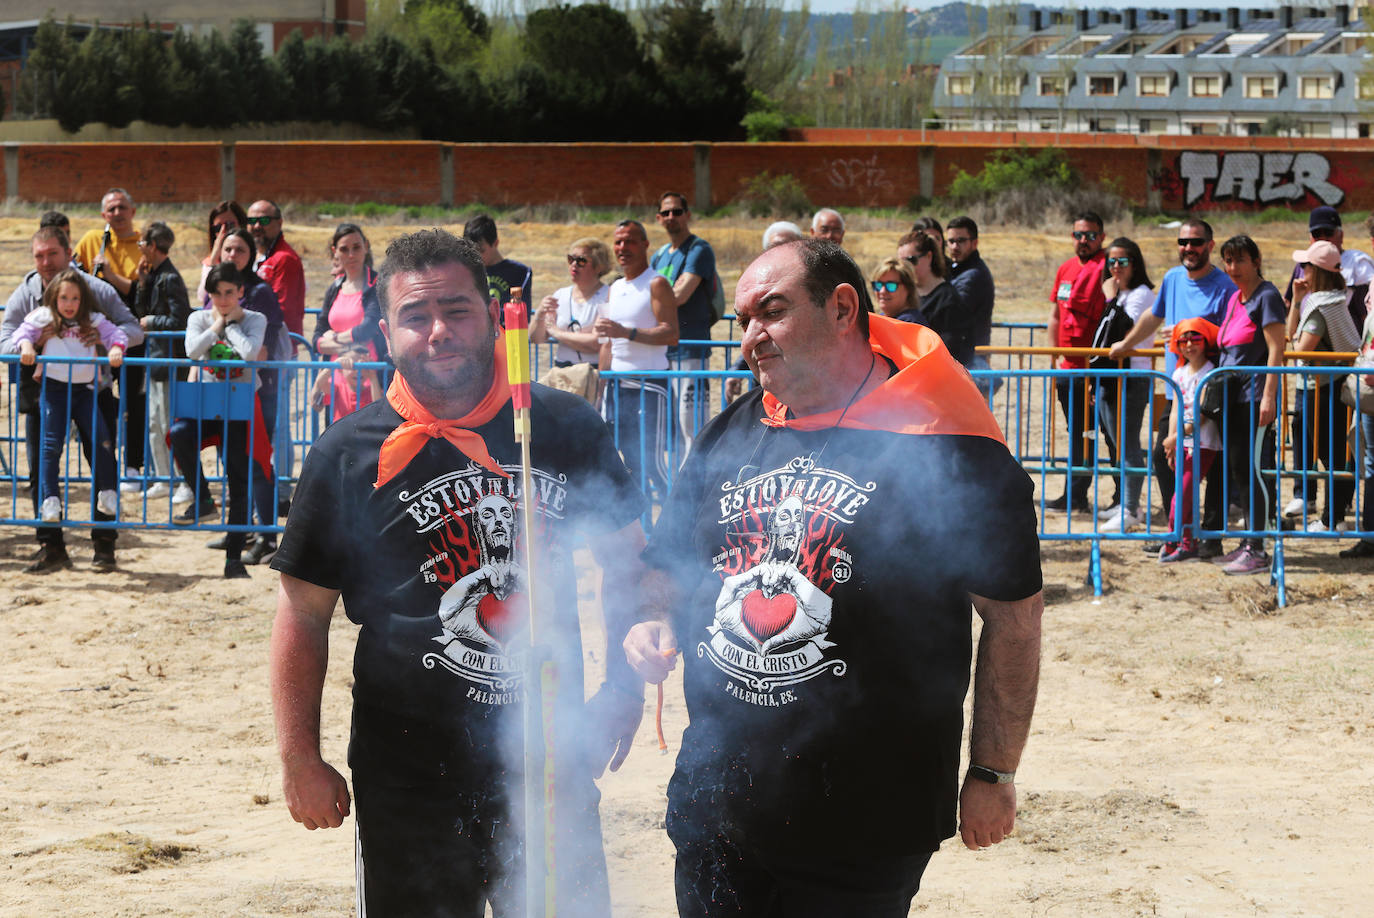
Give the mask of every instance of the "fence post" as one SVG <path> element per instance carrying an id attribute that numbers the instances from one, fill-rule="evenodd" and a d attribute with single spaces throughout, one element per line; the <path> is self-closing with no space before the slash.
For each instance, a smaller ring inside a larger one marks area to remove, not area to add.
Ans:
<path id="1" fill-rule="evenodd" d="M 236 200 L 235 149 L 235 141 L 226 139 L 221 145 L 220 157 L 221 175 L 221 200 L 232 201 Z"/>
<path id="2" fill-rule="evenodd" d="M 694 185 L 694 192 L 699 208 L 703 211 L 708 211 L 712 206 L 711 157 L 712 145 L 708 143 L 695 143 L 693 147 Z"/>

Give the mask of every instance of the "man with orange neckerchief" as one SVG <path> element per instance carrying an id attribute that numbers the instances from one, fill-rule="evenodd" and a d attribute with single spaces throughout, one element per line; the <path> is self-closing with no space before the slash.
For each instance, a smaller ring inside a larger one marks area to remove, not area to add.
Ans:
<path id="1" fill-rule="evenodd" d="M 739 916 L 906 916 L 931 853 L 957 829 L 970 849 L 999 843 L 1012 829 L 1016 810 L 1013 778 L 1027 735 L 1036 692 L 1042 603 L 1038 541 L 1029 478 L 1015 463 L 973 381 L 929 329 L 869 314 L 864 276 L 838 245 L 814 238 L 774 247 L 741 276 L 734 304 L 743 329 L 742 352 L 762 386 L 731 404 L 703 430 L 652 533 L 638 623 L 624 641 L 628 661 L 649 682 L 663 682 L 680 650 L 686 662 L 684 688 L 690 720 L 668 791 L 667 830 L 675 845 L 677 906 L 683 918 Z M 963 702 L 969 684 L 972 609 L 984 620 L 977 655 L 969 767 L 958 791 Z"/>
<path id="2" fill-rule="evenodd" d="M 308 455 L 273 568 L 282 574 L 272 641 L 272 690 L 287 807 L 307 829 L 338 827 L 351 809 L 347 782 L 321 755 L 319 721 L 330 621 L 339 598 L 360 630 L 354 659 L 353 718 L 348 758 L 357 802 L 359 914 L 448 916 L 513 918 L 524 913 L 522 735 L 526 659 L 530 656 L 529 595 L 539 597 L 538 638 L 558 667 L 554 725 L 557 914 L 569 918 L 598 918 L 611 913 L 593 778 L 623 762 L 643 711 L 643 684 L 618 654 L 610 656 L 603 688 L 585 701 L 572 549 L 580 533 L 603 569 L 603 611 L 610 642 L 628 631 L 644 538 L 638 519 L 645 506 L 598 415 L 578 396 L 532 385 L 531 490 L 535 571 L 524 566 L 520 448 L 515 441 L 505 351 L 480 254 L 472 243 L 434 229 L 402 236 L 390 245 L 376 285 L 396 373 L 385 397 L 339 420 L 320 437 Z"/>

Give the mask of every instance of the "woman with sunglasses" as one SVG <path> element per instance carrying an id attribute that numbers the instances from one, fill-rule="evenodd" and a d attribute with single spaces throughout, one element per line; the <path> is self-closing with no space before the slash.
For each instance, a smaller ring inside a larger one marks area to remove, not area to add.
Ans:
<path id="1" fill-rule="evenodd" d="M 911 263 L 904 259 L 894 257 L 886 259 L 878 265 L 870 275 L 870 281 L 878 311 L 885 316 L 930 327 L 920 308 L 916 291 L 917 281 L 915 271 Z"/>
<path id="2" fill-rule="evenodd" d="M 211 269 L 222 261 L 222 246 L 229 233 L 236 229 L 247 227 L 247 215 L 243 207 L 235 201 L 222 201 L 211 210 L 209 215 L 208 236 L 210 248 L 209 252 L 202 261 L 201 272 L 195 302 L 206 302 L 205 279 Z"/>
<path id="3" fill-rule="evenodd" d="M 600 279 L 610 269 L 611 259 L 609 248 L 602 242 L 589 236 L 575 241 L 569 246 L 566 257 L 571 284 L 543 298 L 531 324 L 529 335 L 531 343 L 542 344 L 553 340 L 558 345 L 554 360 L 554 366 L 567 367 L 579 363 L 598 364 L 600 347 L 598 336 L 592 330 L 602 308 L 608 300 L 610 288 Z"/>
<path id="4" fill-rule="evenodd" d="M 1116 379 L 1109 378 L 1099 381 L 1096 395 L 1100 428 L 1105 436 L 1113 466 L 1121 456 L 1127 468 L 1147 469 L 1145 453 L 1141 445 L 1140 434 L 1146 408 L 1150 401 L 1152 384 L 1149 378 L 1128 379 L 1119 392 Z M 1121 338 L 1154 302 L 1154 285 L 1150 279 L 1139 245 L 1129 238 L 1118 237 L 1107 248 L 1102 289 L 1107 302 L 1104 311 L 1104 323 L 1114 316 L 1121 316 L 1121 336 L 1100 342 L 1100 335 L 1094 338 L 1094 346 L 1107 346 Z M 1104 531 L 1130 531 L 1141 524 L 1140 498 L 1144 472 L 1138 475 L 1126 473 L 1118 483 L 1119 502 L 1101 512 L 1100 518 Z M 1125 361 L 1112 361 L 1108 358 L 1095 358 L 1088 364 L 1091 369 L 1151 369 L 1151 358 L 1135 357 Z"/>

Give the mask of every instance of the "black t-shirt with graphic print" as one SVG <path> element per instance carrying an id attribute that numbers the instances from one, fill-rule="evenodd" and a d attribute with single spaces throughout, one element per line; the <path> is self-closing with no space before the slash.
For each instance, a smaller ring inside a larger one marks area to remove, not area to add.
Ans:
<path id="1" fill-rule="evenodd" d="M 380 445 L 402 420 L 386 400 L 373 403 L 329 427 L 308 453 L 273 569 L 341 593 L 348 619 L 361 626 L 354 661 L 354 716 L 348 761 L 355 771 L 397 784 L 440 779 L 487 782 L 518 763 L 524 693 L 522 673 L 530 638 L 525 615 L 529 587 L 521 538 L 520 451 L 514 440 L 510 402 L 477 431 L 510 479 L 478 466 L 445 440 L 430 438 L 400 474 L 374 490 Z M 532 451 L 535 528 L 536 601 L 541 609 L 539 644 L 550 648 L 558 667 L 561 698 L 560 729 L 575 729 L 584 690 L 572 552 L 576 536 L 613 532 L 635 521 L 646 505 L 615 450 L 605 424 L 583 399 L 537 385 L 532 386 Z"/>
<path id="2" fill-rule="evenodd" d="M 649 563 L 673 574 L 687 599 L 675 613 L 674 630 L 685 661 L 684 687 L 690 719 L 669 791 L 670 834 L 729 826 L 757 844 L 803 853 L 821 839 L 845 839 L 846 850 L 893 853 L 931 851 L 954 832 L 965 697 L 970 675 L 972 593 L 1007 602 L 1027 598 L 1042 588 L 1031 482 L 1002 445 L 985 437 L 940 435 L 907 436 L 848 428 L 805 432 L 764 427 L 759 390 L 728 408 L 704 430 L 687 460 L 644 556 Z"/>

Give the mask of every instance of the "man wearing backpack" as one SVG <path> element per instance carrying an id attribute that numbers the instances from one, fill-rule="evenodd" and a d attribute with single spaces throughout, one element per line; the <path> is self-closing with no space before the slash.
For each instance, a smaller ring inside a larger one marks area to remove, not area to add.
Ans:
<path id="1" fill-rule="evenodd" d="M 686 196 L 678 192 L 668 191 L 660 195 L 656 218 L 670 240 L 655 252 L 650 262 L 650 268 L 667 279 L 673 287 L 681 341 L 710 340 L 712 326 L 723 312 L 723 290 L 716 269 L 714 253 L 708 243 L 690 232 L 691 214 Z M 677 415 L 684 446 L 689 449 L 693 438 L 708 418 L 709 385 L 706 379 L 689 380 L 674 380 Z M 668 352 L 671 369 L 708 370 L 710 347 L 702 345 L 678 344 Z"/>

